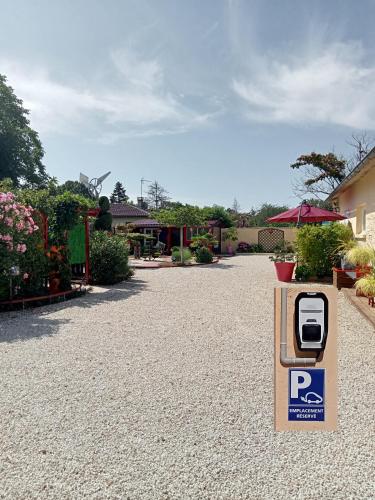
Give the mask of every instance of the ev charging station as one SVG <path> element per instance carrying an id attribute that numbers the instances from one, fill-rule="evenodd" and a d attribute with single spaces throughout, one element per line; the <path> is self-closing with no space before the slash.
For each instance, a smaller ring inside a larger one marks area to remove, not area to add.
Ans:
<path id="1" fill-rule="evenodd" d="M 275 288 L 275 350 L 275 431 L 294 430 L 320 430 L 331 431 L 337 429 L 337 291 L 332 287 L 309 287 Z"/>

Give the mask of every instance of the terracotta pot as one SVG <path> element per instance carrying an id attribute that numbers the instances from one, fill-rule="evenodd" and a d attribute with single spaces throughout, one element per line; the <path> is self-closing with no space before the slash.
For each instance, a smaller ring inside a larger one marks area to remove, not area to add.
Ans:
<path id="1" fill-rule="evenodd" d="M 293 262 L 275 262 L 275 267 L 278 280 L 284 282 L 291 282 L 295 265 L 295 263 Z"/>
<path id="2" fill-rule="evenodd" d="M 233 249 L 232 244 L 229 243 L 227 246 L 227 250 L 228 254 L 233 255 Z"/>
<path id="3" fill-rule="evenodd" d="M 50 294 L 54 294 L 60 292 L 60 277 L 56 274 L 50 274 L 49 277 L 49 292 Z"/>

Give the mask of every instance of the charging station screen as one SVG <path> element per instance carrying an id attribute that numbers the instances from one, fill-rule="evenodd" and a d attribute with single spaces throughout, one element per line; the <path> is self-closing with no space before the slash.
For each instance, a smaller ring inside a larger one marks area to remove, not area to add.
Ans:
<path id="1" fill-rule="evenodd" d="M 325 387 L 325 370 L 317 368 L 307 369 L 299 369 L 289 368 L 289 381 L 288 385 L 289 389 L 288 400 L 288 421 L 325 421 L 324 393 Z"/>

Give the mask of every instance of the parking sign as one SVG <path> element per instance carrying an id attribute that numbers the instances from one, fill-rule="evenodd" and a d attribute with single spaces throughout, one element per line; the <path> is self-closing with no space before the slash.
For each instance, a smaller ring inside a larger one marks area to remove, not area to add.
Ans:
<path id="1" fill-rule="evenodd" d="M 288 421 L 325 421 L 325 403 L 324 399 L 325 369 L 311 368 L 312 369 L 294 368 L 289 368 L 288 415 Z"/>

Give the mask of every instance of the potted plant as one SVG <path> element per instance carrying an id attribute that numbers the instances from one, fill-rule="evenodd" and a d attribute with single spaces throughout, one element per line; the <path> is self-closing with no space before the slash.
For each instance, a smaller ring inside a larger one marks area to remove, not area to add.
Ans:
<path id="1" fill-rule="evenodd" d="M 356 291 L 361 295 L 371 298 L 375 297 L 375 276 L 372 272 L 371 274 L 365 276 L 357 280 L 355 284 Z"/>
<path id="2" fill-rule="evenodd" d="M 347 256 L 348 252 L 354 248 L 358 245 L 357 241 L 353 238 L 352 238 L 348 240 L 340 240 L 340 243 L 337 248 L 335 252 L 337 256 L 340 260 L 341 265 L 341 269 L 352 269 L 353 267 L 352 263 L 348 262 Z"/>
<path id="3" fill-rule="evenodd" d="M 224 240 L 229 242 L 227 245 L 227 250 L 228 254 L 233 255 L 234 253 L 232 243 L 238 240 L 238 233 L 236 228 L 235 227 L 231 227 L 226 230 L 226 231 L 224 235 Z"/>
<path id="4" fill-rule="evenodd" d="M 350 263 L 356 266 L 356 275 L 357 279 L 355 286 L 357 295 L 365 296 L 370 298 L 375 297 L 375 249 L 369 245 L 358 245 L 347 252 L 346 258 Z"/>
<path id="5" fill-rule="evenodd" d="M 211 257 L 212 262 L 213 251 L 213 247 L 219 243 L 215 238 L 214 235 L 208 232 L 204 234 L 192 237 L 192 241 L 190 247 L 193 251 L 195 255 L 197 262 L 199 261 L 199 256 L 200 252 L 203 248 L 209 250 Z M 207 255 L 204 251 L 202 254 Z"/>
<path id="6" fill-rule="evenodd" d="M 347 262 L 357 267 L 356 268 L 357 274 L 357 278 L 361 277 L 364 274 L 374 268 L 375 264 L 375 248 L 368 245 L 357 245 L 352 248 L 347 252 L 345 257 Z"/>
<path id="7" fill-rule="evenodd" d="M 272 262 L 274 262 L 276 272 L 278 280 L 284 282 L 291 282 L 295 265 L 295 257 L 292 246 L 288 242 L 284 242 L 276 248 L 274 255 L 269 257 Z"/>

